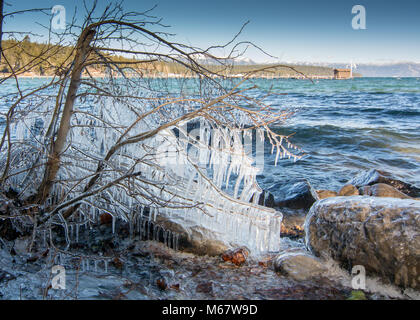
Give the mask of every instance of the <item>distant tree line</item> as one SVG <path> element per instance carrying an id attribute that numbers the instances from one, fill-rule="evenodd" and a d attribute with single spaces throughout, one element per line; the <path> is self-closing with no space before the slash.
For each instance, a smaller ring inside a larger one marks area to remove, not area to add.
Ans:
<path id="1" fill-rule="evenodd" d="M 11 72 L 11 69 L 15 70 L 19 70 L 24 67 L 21 73 L 29 72 L 41 76 L 50 76 L 60 74 L 69 68 L 74 54 L 74 48 L 69 46 L 47 44 L 32 42 L 28 34 L 23 41 L 11 40 L 2 40 L 2 46 L 6 59 L 3 59 L 0 64 L 0 73 L 6 74 Z M 260 76 L 265 77 L 294 77 L 303 74 L 307 76 L 333 76 L 333 68 L 318 66 L 310 66 L 294 65 L 293 68 L 263 64 L 237 65 L 227 68 L 224 66 L 210 64 L 206 67 L 214 73 L 223 74 L 229 76 L 253 73 L 256 77 Z M 139 65 L 138 60 L 118 55 L 114 55 L 108 54 L 107 57 L 112 61 L 118 63 L 119 67 L 124 69 L 131 68 L 135 68 L 137 73 L 141 69 L 144 74 L 157 76 L 171 74 L 188 75 L 192 71 L 180 63 L 165 61 L 149 61 Z M 96 66 L 92 70 L 101 73 L 105 72 L 106 67 Z"/>

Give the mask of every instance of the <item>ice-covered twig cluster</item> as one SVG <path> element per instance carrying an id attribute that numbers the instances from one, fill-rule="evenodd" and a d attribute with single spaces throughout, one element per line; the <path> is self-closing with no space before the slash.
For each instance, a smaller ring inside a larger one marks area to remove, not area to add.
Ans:
<path id="1" fill-rule="evenodd" d="M 130 230 L 139 230 L 143 220 L 156 221 L 158 216 L 181 224 L 198 226 L 210 231 L 226 244 L 246 246 L 255 254 L 278 250 L 282 215 L 274 210 L 258 205 L 262 191 L 255 180 L 259 169 L 255 166 L 252 153 L 244 141 L 252 140 L 253 130 L 260 142 L 264 143 L 265 129 L 272 145 L 277 148 L 277 156 L 294 156 L 283 144 L 288 142 L 286 137 L 276 135 L 265 126 L 253 124 L 254 114 L 248 115 L 248 121 L 235 122 L 234 119 L 246 119 L 247 115 L 243 108 L 231 109 L 232 102 L 221 99 L 214 104 L 190 98 L 181 98 L 168 102 L 168 98 L 161 98 L 152 93 L 141 92 L 142 99 L 106 97 L 82 100 L 73 114 L 66 148 L 61 157 L 60 169 L 50 195 L 36 210 L 40 219 L 39 231 L 44 233 L 46 226 L 59 225 L 63 227 L 68 248 L 72 241 L 76 241 L 80 227 L 89 228 L 95 226 L 103 213 L 111 215 L 113 232 L 118 219 L 130 224 Z M 46 135 L 50 128 L 54 105 L 45 103 L 35 115 L 16 117 L 14 123 L 14 146 L 20 149 L 20 157 L 13 157 L 7 184 L 18 188 L 20 193 L 28 199 L 41 182 L 50 137 Z M 191 134 L 188 129 L 190 123 L 199 125 Z M 223 106 L 228 112 L 220 113 Z M 132 97 L 141 93 L 129 93 Z M 119 92 L 116 97 L 123 95 Z"/>

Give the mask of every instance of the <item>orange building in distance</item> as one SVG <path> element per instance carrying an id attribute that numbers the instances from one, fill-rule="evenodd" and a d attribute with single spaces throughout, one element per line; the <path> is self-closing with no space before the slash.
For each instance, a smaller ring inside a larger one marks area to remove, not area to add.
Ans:
<path id="1" fill-rule="evenodd" d="M 352 77 L 351 70 L 352 69 L 334 69 L 334 78 L 337 79 L 348 79 Z"/>

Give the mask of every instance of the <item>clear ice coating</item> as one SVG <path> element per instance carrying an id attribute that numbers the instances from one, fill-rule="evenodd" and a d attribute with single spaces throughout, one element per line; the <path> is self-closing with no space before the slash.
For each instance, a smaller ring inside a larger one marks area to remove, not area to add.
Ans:
<path id="1" fill-rule="evenodd" d="M 246 246 L 254 254 L 279 250 L 282 214 L 272 209 L 258 205 L 258 200 L 262 192 L 255 178 L 259 169 L 253 165 L 254 161 L 246 150 L 245 140 L 252 140 L 252 131 L 242 128 L 218 126 L 207 118 L 198 115 L 189 121 L 198 125 L 199 129 L 189 133 L 187 129 L 188 122 L 180 122 L 160 130 L 153 131 L 171 120 L 178 118 L 189 108 L 195 108 L 187 103 L 173 105 L 164 112 L 150 112 L 167 100 L 150 99 L 144 106 L 135 101 L 103 97 L 94 103 L 85 102 L 75 110 L 68 139 L 68 145 L 61 157 L 62 163 L 50 197 L 44 207 L 45 211 L 55 211 L 58 205 L 63 207 L 51 219 L 51 223 L 62 225 L 65 231 L 66 241 L 79 241 L 80 233 L 86 231 L 97 223 L 102 212 L 112 215 L 112 231 L 116 233 L 116 220 L 121 220 L 130 224 L 130 234 L 136 233 L 157 239 L 162 238 L 168 246 L 177 249 L 179 234 L 163 229 L 149 230 L 158 216 L 181 224 L 198 226 L 209 231 L 215 238 L 233 246 Z M 12 156 L 11 167 L 12 176 L 6 181 L 12 186 L 19 186 L 29 193 L 35 191 L 42 178 L 42 170 L 24 171 L 36 162 L 46 162 L 47 155 L 45 147 L 27 147 L 24 141 L 30 140 L 41 145 L 49 138 L 44 135 L 49 125 L 54 104 L 40 105 L 48 116 L 40 120 L 41 111 L 33 116 L 13 118 L 14 145 L 21 145 L 27 157 Z M 75 197 L 79 197 L 77 210 L 66 222 L 61 214 Z M 97 171 L 100 163 L 104 165 L 94 186 L 90 190 L 85 189 L 87 183 Z M 277 146 L 277 157 L 291 156 L 281 144 Z M 109 151 L 117 145 L 115 152 L 104 161 Z M 257 129 L 257 134 L 263 142 L 262 129 Z M 150 116 L 139 119 L 139 115 L 148 112 Z M 149 211 L 148 217 L 143 214 L 146 207 Z M 153 132 L 144 139 L 138 138 Z M 137 110 L 131 108 L 135 103 Z"/>

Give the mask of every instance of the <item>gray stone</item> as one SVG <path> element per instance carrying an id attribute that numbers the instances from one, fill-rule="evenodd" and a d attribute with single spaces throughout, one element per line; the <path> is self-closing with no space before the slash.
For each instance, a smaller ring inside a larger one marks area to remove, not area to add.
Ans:
<path id="1" fill-rule="evenodd" d="M 377 197 L 387 197 L 403 199 L 411 199 L 411 197 L 410 197 L 391 186 L 383 183 L 379 183 L 371 186 L 367 186 L 363 187 L 360 188 L 360 192 L 364 195 L 367 195 Z"/>
<path id="2" fill-rule="evenodd" d="M 326 272 L 326 268 L 319 259 L 313 256 L 306 252 L 302 251 L 286 253 L 280 255 L 275 258 L 274 262 L 274 266 L 275 270 L 283 275 L 288 276 L 298 281 L 307 280 L 321 275 Z"/>
<path id="3" fill-rule="evenodd" d="M 403 193 L 411 197 L 415 198 L 420 197 L 420 188 L 395 178 L 389 173 L 381 170 L 371 169 L 372 170 L 362 172 L 355 176 L 355 177 L 348 181 L 348 184 L 352 184 L 358 188 L 369 185 L 373 185 L 378 183 L 382 183 L 390 185 L 398 190 Z"/>
<path id="4" fill-rule="evenodd" d="M 361 265 L 365 267 L 368 275 L 374 273 L 402 287 L 420 288 L 420 202 L 415 200 L 371 197 L 365 196 L 354 196 L 352 197 L 339 197 L 320 200 L 312 207 L 305 221 L 306 245 L 311 251 L 317 255 L 327 254 L 349 268 L 355 265 Z"/>

